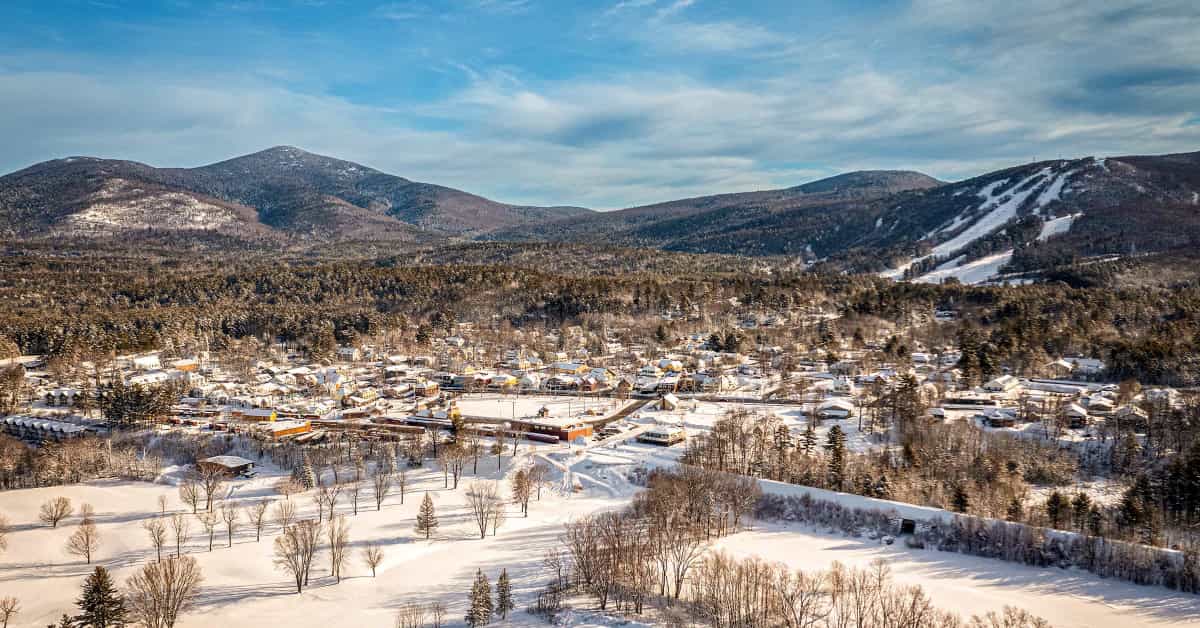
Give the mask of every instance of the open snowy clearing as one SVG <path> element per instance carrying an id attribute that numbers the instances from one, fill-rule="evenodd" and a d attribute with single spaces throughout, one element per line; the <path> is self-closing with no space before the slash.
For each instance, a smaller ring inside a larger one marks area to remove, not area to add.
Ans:
<path id="1" fill-rule="evenodd" d="M 832 560 L 853 567 L 865 567 L 878 558 L 889 561 L 896 583 L 922 586 L 936 606 L 967 616 L 1007 605 L 1021 607 L 1048 620 L 1055 628 L 1086 628 L 1200 625 L 1200 602 L 1196 597 L 1163 589 L 1103 580 L 1086 573 L 1056 569 L 1035 569 L 1012 563 L 938 551 L 907 549 L 900 541 L 888 547 L 875 541 L 823 534 L 805 526 L 769 524 L 725 538 L 717 547 L 738 556 L 756 555 L 804 570 L 827 569 Z"/>
<path id="2" fill-rule="evenodd" d="M 657 421 L 683 423 L 691 435 L 708 428 L 730 404 L 699 404 L 682 412 L 640 412 L 627 433 L 587 447 L 522 445 L 516 459 L 505 454 L 501 474 L 492 455 L 480 459 L 480 476 L 498 478 L 521 466 L 544 460 L 552 469 L 552 486 L 530 505 L 530 517 L 522 518 L 514 505 L 498 534 L 481 540 L 465 501 L 465 488 L 472 480 L 470 465 L 458 490 L 443 489 L 442 473 L 431 466 L 410 472 L 405 503 L 394 492 L 377 513 L 368 487 L 362 494 L 359 516 L 352 515 L 348 496 L 337 507 L 349 520 L 354 556 L 340 585 L 328 576 L 327 558 L 318 555 L 313 586 L 297 596 L 288 576 L 272 567 L 271 551 L 278 527 L 270 523 L 261 542 L 255 543 L 253 529 L 243 520 L 231 548 L 225 547 L 224 526 L 218 530 L 213 551 L 208 553 L 206 533 L 195 519 L 186 552 L 198 559 L 206 579 L 196 609 L 182 619 L 179 626 L 391 626 L 396 610 L 404 603 L 440 600 L 447 606 L 450 625 L 461 625 L 469 586 L 478 567 L 494 582 L 501 568 L 508 568 L 519 608 L 508 625 L 536 625 L 539 619 L 523 612 L 547 578 L 540 567 L 543 551 L 556 547 L 563 524 L 584 514 L 624 507 L 639 488 L 628 480 L 634 468 L 672 465 L 683 447 L 663 448 L 635 443 L 631 438 Z M 922 585 L 936 605 L 965 614 L 986 612 L 1011 603 L 1052 620 L 1058 628 L 1117 626 L 1194 626 L 1200 622 L 1200 598 L 1157 588 L 1109 581 L 1081 572 L 1036 568 L 958 554 L 881 545 L 878 541 L 848 538 L 797 525 L 754 523 L 754 528 L 720 541 L 719 547 L 739 555 L 754 554 L 798 568 L 826 569 L 832 561 L 861 566 L 878 557 L 890 560 L 897 583 Z M 169 512 L 185 509 L 168 477 L 158 484 L 110 481 L 0 493 L 0 508 L 13 524 L 8 550 L 0 556 L 0 594 L 19 597 L 24 609 L 14 626 L 43 626 L 70 611 L 89 566 L 65 553 L 62 545 L 79 520 L 73 516 L 54 530 L 35 521 L 41 502 L 60 495 L 95 506 L 102 543 L 96 562 L 111 569 L 121 583 L 154 553 L 140 524 L 157 512 L 157 497 L 167 495 Z M 258 478 L 231 482 L 231 500 L 281 499 L 271 490 L 279 472 L 267 466 Z M 418 504 L 426 491 L 433 497 L 441 524 L 432 541 L 420 539 L 413 529 Z M 375 579 L 359 558 L 358 551 L 369 541 L 383 544 L 386 556 Z M 585 611 L 570 614 L 569 626 L 611 625 L 612 621 Z M 768 408 L 795 430 L 801 423 L 798 407 Z M 293 495 L 301 516 L 316 516 L 310 495 Z M 795 494 L 804 488 L 764 482 L 764 490 Z M 836 422 L 849 432 L 856 422 Z"/>

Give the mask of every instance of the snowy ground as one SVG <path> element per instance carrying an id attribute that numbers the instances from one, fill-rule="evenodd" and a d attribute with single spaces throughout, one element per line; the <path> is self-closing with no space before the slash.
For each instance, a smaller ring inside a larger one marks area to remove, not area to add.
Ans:
<path id="1" fill-rule="evenodd" d="M 551 417 L 578 417 L 588 412 L 601 416 L 612 413 L 620 409 L 625 404 L 613 398 L 600 398 L 581 396 L 527 395 L 508 395 L 497 393 L 463 394 L 455 401 L 465 416 L 505 419 L 534 417 L 541 408 L 545 407 Z"/>
<path id="2" fill-rule="evenodd" d="M 972 285 L 986 282 L 996 276 L 1001 268 L 1011 260 L 1014 251 L 1011 250 L 990 255 L 968 262 L 960 264 L 958 258 L 940 265 L 936 269 L 917 278 L 916 282 L 937 284 L 948 278 L 955 278 L 964 284 Z"/>
<path id="3" fill-rule="evenodd" d="M 355 556 L 342 583 L 333 583 L 323 556 L 318 557 L 314 586 L 297 596 L 287 576 L 271 566 L 271 542 L 278 531 L 272 524 L 258 544 L 244 522 L 231 549 L 224 546 L 223 529 L 211 554 L 196 520 L 186 551 L 201 563 L 206 579 L 198 607 L 180 621 L 180 627 L 289 625 L 294 627 L 391 626 L 396 608 L 407 602 L 444 601 L 451 625 L 461 625 L 467 591 L 478 567 L 493 580 L 506 567 L 515 585 L 519 609 L 532 603 L 535 590 L 547 580 L 540 567 L 542 552 L 556 546 L 563 523 L 584 514 L 623 507 L 638 489 L 628 478 L 634 468 L 672 465 L 683 450 L 637 444 L 632 437 L 656 422 L 681 422 L 692 436 L 708 428 L 730 404 L 685 403 L 682 412 L 638 412 L 624 434 L 583 447 L 522 445 L 516 459 L 506 454 L 500 473 L 493 455 L 481 460 L 480 475 L 497 479 L 520 466 L 543 460 L 555 470 L 552 486 L 522 519 L 514 506 L 498 535 L 480 540 L 464 501 L 465 485 L 456 491 L 444 489 L 441 473 L 433 468 L 410 472 L 406 504 L 392 494 L 377 513 L 367 488 L 356 517 L 345 499 L 338 508 L 350 520 Z M 992 560 L 848 538 L 802 527 L 759 523 L 753 529 L 723 540 L 720 547 L 739 554 L 756 554 L 801 568 L 826 568 L 834 560 L 858 566 L 880 556 L 890 560 L 898 582 L 922 584 L 938 606 L 970 614 L 1014 604 L 1046 617 L 1058 627 L 1200 626 L 1200 597 L 1103 580 L 1082 572 L 1032 568 Z M 13 524 L 8 550 L 0 555 L 0 594 L 20 597 L 24 610 L 13 626 L 44 626 L 72 607 L 88 566 L 65 553 L 62 547 L 78 520 L 74 517 L 53 530 L 35 522 L 37 509 L 44 500 L 61 495 L 94 505 L 103 542 L 96 562 L 112 569 L 120 582 L 153 555 L 140 524 L 157 510 L 158 495 L 167 495 L 170 510 L 183 510 L 174 485 L 108 481 L 0 493 L 0 508 Z M 441 526 L 432 541 L 418 538 L 412 528 L 417 507 L 426 490 L 434 497 Z M 273 495 L 274 472 L 269 467 L 258 478 L 234 482 L 230 500 L 252 500 Z M 383 543 L 387 556 L 375 579 L 362 563 L 356 550 L 369 541 Z M 796 432 L 804 426 L 797 406 L 752 407 L 778 414 Z M 569 626 L 614 625 L 613 621 L 582 609 L 570 616 Z M 854 447 L 870 446 L 853 419 L 839 422 Z M 308 496 L 292 496 L 305 517 L 316 512 Z M 510 625 L 534 625 L 538 620 L 518 610 Z M 764 482 L 765 491 L 793 492 L 801 488 Z M 826 420 L 819 433 L 823 435 L 833 423 Z"/>
<path id="4" fill-rule="evenodd" d="M 920 585 L 938 607 L 967 616 L 1008 605 L 1024 608 L 1046 619 L 1057 628 L 1122 628 L 1200 625 L 1200 598 L 1163 589 L 1102 580 L 1084 572 L 1030 568 L 1015 564 L 952 553 L 908 549 L 899 542 L 890 546 L 864 539 L 852 539 L 820 532 L 807 527 L 769 524 L 729 537 L 720 543 L 720 548 L 739 556 L 757 555 L 785 563 L 794 568 L 809 570 L 826 569 L 833 560 L 849 566 L 864 567 L 877 558 L 889 561 L 896 583 L 904 585 Z"/>

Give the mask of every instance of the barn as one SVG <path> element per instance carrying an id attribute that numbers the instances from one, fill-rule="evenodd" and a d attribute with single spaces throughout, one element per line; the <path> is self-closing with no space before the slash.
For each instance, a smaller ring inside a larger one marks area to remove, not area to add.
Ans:
<path id="1" fill-rule="evenodd" d="M 203 471 L 220 471 L 231 477 L 243 474 L 252 470 L 254 465 L 253 461 L 238 456 L 228 455 L 220 455 L 201 460 L 196 465 Z"/>

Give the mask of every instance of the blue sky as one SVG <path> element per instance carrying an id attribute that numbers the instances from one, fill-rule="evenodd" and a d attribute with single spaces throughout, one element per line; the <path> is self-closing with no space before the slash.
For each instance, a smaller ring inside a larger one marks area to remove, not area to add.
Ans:
<path id="1" fill-rule="evenodd" d="M 908 168 L 953 180 L 1033 159 L 1200 150 L 1200 4 L 1192 0 L 976 0 L 725 2 L 710 0 L 488 0 L 363 2 L 348 0 L 161 0 L 6 0 L 0 8 L 0 166 L 4 173 L 47 159 L 75 154 L 125 158 L 162 166 L 198 165 L 284 143 L 351 160 L 409 178 L 445 184 L 509 202 L 614 208 L 701 194 L 787 186 L 858 168 Z"/>

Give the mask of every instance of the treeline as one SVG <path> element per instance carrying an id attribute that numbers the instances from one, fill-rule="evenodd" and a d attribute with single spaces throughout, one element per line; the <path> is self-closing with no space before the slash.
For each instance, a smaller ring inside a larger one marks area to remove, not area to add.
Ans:
<path id="1" fill-rule="evenodd" d="M 1195 549 L 1173 550 L 1114 540 L 1085 533 L 1073 533 L 1026 524 L 965 515 L 955 515 L 948 520 L 937 518 L 919 523 L 912 535 L 904 540 L 912 547 L 967 554 L 1037 567 L 1078 568 L 1098 575 L 1145 585 L 1155 585 L 1190 593 L 1200 593 L 1200 553 Z M 895 512 L 875 509 L 856 508 L 806 495 L 797 496 L 768 493 L 763 496 L 755 510 L 756 518 L 803 523 L 857 537 L 879 538 L 897 532 Z"/>
<path id="2" fill-rule="evenodd" d="M 936 608 L 920 586 L 901 586 L 892 581 L 889 565 L 881 559 L 862 569 L 849 568 L 835 562 L 829 569 L 812 571 L 796 570 L 755 557 L 740 559 L 718 552 L 706 557 L 696 568 L 689 591 L 694 614 L 708 624 L 716 626 L 742 626 L 748 628 L 839 628 L 850 626 L 881 628 L 1048 628 L 1050 623 L 1025 611 L 1012 607 L 964 620 L 956 614 Z"/>
<path id="3" fill-rule="evenodd" d="M 46 251 L 26 251 L 0 259 L 0 351 L 80 358 L 95 354 L 149 349 L 192 350 L 198 347 L 222 348 L 229 340 L 249 337 L 325 346 L 385 331 L 411 335 L 436 312 L 450 312 L 460 321 L 555 326 L 605 314 L 634 319 L 675 311 L 703 314 L 726 311 L 732 298 L 743 307 L 779 309 L 817 305 L 836 308 L 848 319 L 872 318 L 906 328 L 938 307 L 957 309 L 960 320 L 952 325 L 973 330 L 990 363 L 1008 366 L 1019 374 L 1038 368 L 1064 354 L 1084 354 L 1106 360 L 1111 378 L 1135 377 L 1147 383 L 1188 384 L 1200 382 L 1200 363 L 1191 358 L 1200 350 L 1200 289 L 1193 282 L 1162 288 L 1114 289 L 1071 288 L 1063 284 L 1015 287 L 938 286 L 890 282 L 869 276 L 803 273 L 776 267 L 767 272 L 739 272 L 724 259 L 711 264 L 692 259 L 685 269 L 668 263 L 648 267 L 605 264 L 605 256 L 588 257 L 588 251 L 542 245 L 514 251 L 506 244 L 494 255 L 469 249 L 461 256 L 430 255 L 425 266 L 402 258 L 283 260 L 165 257 L 143 262 L 101 255 L 57 257 Z M 801 326 L 783 331 L 785 336 L 819 346 L 838 338 Z M 577 270 L 580 265 L 607 269 L 593 274 Z"/>
<path id="4" fill-rule="evenodd" d="M 704 624 L 718 626 L 822 628 L 852 625 L 905 628 L 981 627 L 1001 624 L 1014 628 L 1039 628 L 1049 625 L 1025 612 L 1006 608 L 1001 616 L 993 613 L 964 622 L 959 616 L 936 609 L 920 588 L 895 586 L 883 562 L 864 570 L 847 569 L 835 564 L 829 572 L 801 572 L 756 558 L 737 560 L 711 549 L 712 542 L 746 524 L 749 516 L 764 517 L 784 516 L 780 506 L 806 521 L 831 521 L 812 515 L 818 510 L 841 514 L 853 533 L 889 524 L 888 515 L 852 510 L 810 500 L 780 502 L 763 493 L 754 479 L 683 466 L 648 473 L 646 490 L 639 493 L 630 509 L 590 516 L 568 524 L 561 538 L 566 552 L 549 551 L 542 565 L 554 578 L 539 595 L 532 612 L 554 616 L 567 596 L 580 592 L 590 595 L 601 609 L 643 614 L 653 604 L 662 623 L 672 625 Z M 797 515 L 797 504 L 807 507 L 803 514 Z M 989 624 L 1004 619 L 1010 623 Z"/>
<path id="5" fill-rule="evenodd" d="M 1200 443 L 1178 454 L 1150 439 L 1140 442 L 1127 431 L 1122 439 L 1098 447 L 1110 472 L 1131 484 L 1117 504 L 1099 504 L 1083 493 L 1068 490 L 1080 471 L 1079 456 L 1054 442 L 987 431 L 965 422 L 884 423 L 876 429 L 899 430 L 899 447 L 864 453 L 848 451 L 841 426 L 833 425 L 820 440 L 811 421 L 800 434 L 793 434 L 779 417 L 736 410 L 714 423 L 713 430 L 690 439 L 680 462 L 703 469 L 758 477 L 789 483 L 938 508 L 995 519 L 1075 531 L 1091 536 L 1158 546 L 1195 547 L 1200 542 L 1192 531 L 1200 513 L 1200 491 L 1193 480 L 1200 471 Z M 1041 502 L 1029 498 L 1033 485 L 1057 487 Z M 1125 429 L 1137 429 L 1132 422 Z"/>

